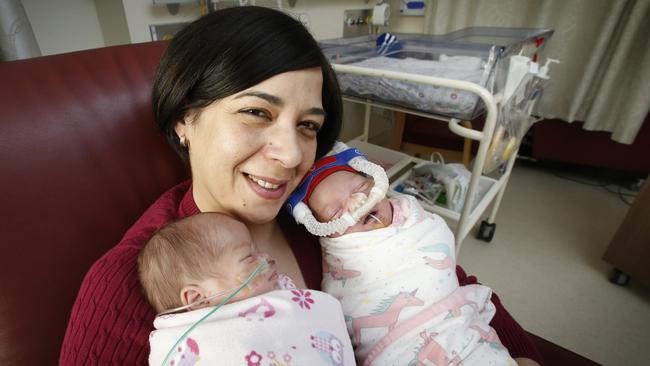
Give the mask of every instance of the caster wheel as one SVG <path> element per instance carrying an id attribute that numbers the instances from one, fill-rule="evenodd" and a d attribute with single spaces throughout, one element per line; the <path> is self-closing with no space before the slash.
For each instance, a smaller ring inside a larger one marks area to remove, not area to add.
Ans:
<path id="1" fill-rule="evenodd" d="M 491 223 L 493 224 L 488 223 L 485 219 L 481 223 L 479 230 L 477 235 L 478 239 L 482 240 L 486 242 L 490 242 L 493 238 L 496 228 L 496 223 Z"/>
<path id="2" fill-rule="evenodd" d="M 614 284 L 621 286 L 625 286 L 629 283 L 630 279 L 630 276 L 628 275 L 616 268 L 613 268 L 609 275 L 609 281 Z"/>

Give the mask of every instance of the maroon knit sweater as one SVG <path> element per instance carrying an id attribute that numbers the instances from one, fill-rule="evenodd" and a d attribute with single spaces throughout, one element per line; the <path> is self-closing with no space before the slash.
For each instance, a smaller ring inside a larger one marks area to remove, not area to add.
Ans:
<path id="1" fill-rule="evenodd" d="M 113 248 L 93 264 L 83 281 L 71 314 L 60 356 L 60 365 L 147 365 L 149 349 L 148 338 L 153 328 L 154 312 L 142 292 L 137 276 L 137 257 L 140 250 L 155 230 L 172 221 L 198 213 L 198 209 L 193 199 L 190 180 L 172 188 L 160 197 L 127 232 L 118 245 Z M 320 252 L 317 239 L 296 224 L 283 210 L 278 220 L 299 264 L 308 288 L 319 289 L 322 275 Z M 503 307 L 498 297 L 494 294 L 492 298 L 497 310 L 491 324 L 513 357 L 527 357 L 535 360 L 541 364 L 539 353 L 525 332 Z M 456 267 L 460 285 L 477 283 L 475 276 L 467 276 L 461 267 Z"/>

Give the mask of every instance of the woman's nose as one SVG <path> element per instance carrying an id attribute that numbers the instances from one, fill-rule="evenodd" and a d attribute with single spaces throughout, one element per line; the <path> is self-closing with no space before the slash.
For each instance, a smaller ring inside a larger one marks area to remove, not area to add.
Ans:
<path id="1" fill-rule="evenodd" d="M 279 128 L 274 130 L 269 137 L 267 150 L 270 158 L 279 162 L 284 168 L 293 168 L 299 165 L 302 161 L 303 157 L 298 134 L 293 125 L 292 128 Z"/>

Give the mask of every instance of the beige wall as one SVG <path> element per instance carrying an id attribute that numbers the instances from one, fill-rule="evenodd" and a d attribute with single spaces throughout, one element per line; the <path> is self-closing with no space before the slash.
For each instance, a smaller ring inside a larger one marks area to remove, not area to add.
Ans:
<path id="1" fill-rule="evenodd" d="M 156 24 L 187 22 L 194 20 L 200 15 L 200 9 L 198 3 L 185 4 L 180 5 L 178 14 L 174 15 L 170 14 L 165 5 L 154 5 L 152 0 L 123 0 L 124 9 L 127 24 L 132 43 L 146 42 L 151 41 L 151 37 L 149 25 Z"/>
<path id="2" fill-rule="evenodd" d="M 151 40 L 149 24 L 184 22 L 197 18 L 200 11 L 197 4 L 181 5 L 178 15 L 171 15 L 164 5 L 154 5 L 151 0 L 21 0 L 30 21 L 40 48 L 43 55 L 67 52 L 116 44 L 145 42 Z M 297 0 L 295 7 L 290 9 L 286 0 L 283 3 L 284 8 L 295 15 L 301 15 L 308 20 L 310 30 L 317 40 L 341 37 L 343 33 L 343 12 L 347 9 L 371 8 L 377 1 L 353 0 Z M 399 15 L 399 0 L 390 0 L 393 13 L 390 26 L 386 29 L 395 32 L 423 32 L 423 17 L 403 17 Z M 276 2 L 259 0 L 258 3 L 270 4 Z"/>
<path id="3" fill-rule="evenodd" d="M 43 55 L 53 54 L 118 44 L 146 42 L 151 40 L 149 25 L 192 21 L 200 15 L 200 9 L 197 3 L 181 5 L 178 14 L 172 16 L 165 5 L 154 5 L 151 0 L 24 0 L 22 1 Z M 290 13 L 307 20 L 308 27 L 317 40 L 342 37 L 343 31 L 344 11 L 348 9 L 361 9 L 373 7 L 376 1 L 354 0 L 297 0 L 295 8 L 290 8 L 285 0 L 282 7 Z M 404 17 L 399 15 L 399 0 L 391 0 L 392 14 L 389 27 L 380 31 L 419 33 L 423 31 L 424 17 Z M 363 106 L 345 102 L 344 126 L 341 138 L 345 141 L 362 133 Z M 384 114 L 373 113 L 373 117 L 384 116 L 380 120 L 374 121 L 371 135 L 380 134 L 391 128 L 391 120 Z M 276 4 L 273 0 L 257 0 L 258 5 Z"/>
<path id="4" fill-rule="evenodd" d="M 285 10 L 297 16 L 304 16 L 308 21 L 308 27 L 317 40 L 342 37 L 343 33 L 344 10 L 355 9 L 371 8 L 377 1 L 353 0 L 297 0 L 295 7 L 290 8 L 286 0 L 282 2 Z M 184 22 L 190 21 L 198 17 L 200 10 L 198 5 L 194 4 L 181 5 L 179 13 L 175 15 L 170 14 L 164 5 L 153 5 L 152 0 L 123 0 L 124 8 L 132 43 L 150 41 L 149 24 Z M 399 15 L 399 0 L 391 0 L 392 13 L 390 26 L 386 29 L 396 32 L 422 33 L 424 17 L 404 17 Z M 275 4 L 275 1 L 263 0 L 258 0 L 256 4 L 263 5 Z"/>
<path id="5" fill-rule="evenodd" d="M 114 0 L 95 0 L 97 14 L 105 45 L 110 46 L 131 43 L 124 7 L 122 1 Z"/>
<path id="6" fill-rule="evenodd" d="M 22 0 L 25 11 L 30 22 L 42 54 L 47 55 L 101 47 L 105 45 L 100 28 L 94 0 Z"/>

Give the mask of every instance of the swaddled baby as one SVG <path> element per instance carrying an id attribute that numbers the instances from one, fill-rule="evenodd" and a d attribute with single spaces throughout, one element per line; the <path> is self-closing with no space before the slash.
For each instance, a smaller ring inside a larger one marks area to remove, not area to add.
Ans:
<path id="1" fill-rule="evenodd" d="M 491 291 L 488 287 L 477 285 L 459 287 L 455 269 L 454 236 L 441 217 L 424 211 L 413 196 L 400 196 L 395 198 L 382 199 L 356 223 L 342 233 L 335 233 L 320 239 L 323 255 L 323 290 L 341 300 L 349 332 L 352 338 L 358 363 L 366 365 L 502 365 L 515 364 L 489 324 L 495 312 L 494 306 L 490 301 Z M 349 168 L 330 164 L 332 169 L 315 169 L 302 183 L 310 185 L 300 200 L 308 205 L 317 221 L 322 223 L 335 220 L 357 209 L 373 188 L 373 180 Z"/>
<path id="2" fill-rule="evenodd" d="M 248 230 L 244 224 L 227 216 L 215 213 L 202 213 L 171 223 L 157 231 L 142 250 L 138 259 L 139 278 L 147 298 L 158 314 L 154 322 L 155 329 L 150 335 L 151 352 L 149 358 L 150 365 L 191 366 L 200 359 L 203 365 L 355 365 L 353 352 L 345 327 L 340 302 L 323 292 L 297 289 L 289 278 L 277 272 L 274 261 L 265 254 L 256 250 Z"/>

